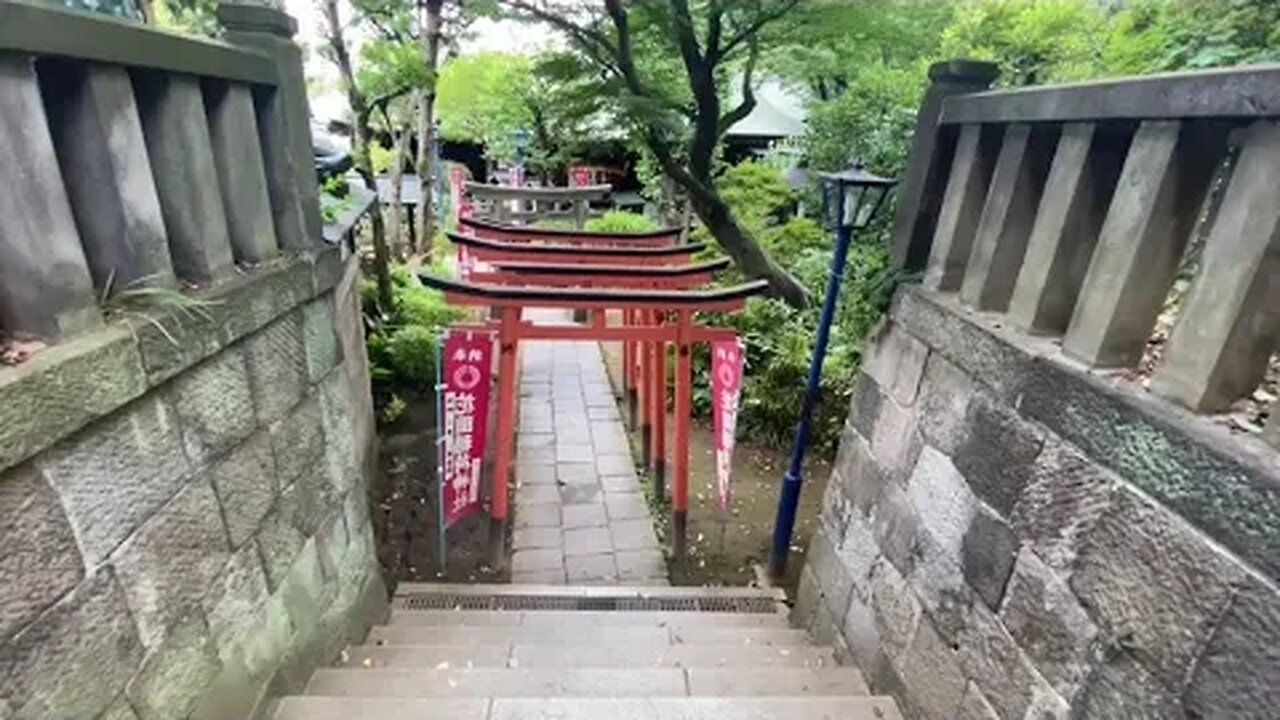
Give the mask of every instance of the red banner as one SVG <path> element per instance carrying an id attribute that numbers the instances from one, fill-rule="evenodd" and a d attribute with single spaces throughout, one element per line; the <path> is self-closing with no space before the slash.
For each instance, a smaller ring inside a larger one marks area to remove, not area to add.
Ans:
<path id="1" fill-rule="evenodd" d="M 449 171 L 449 182 L 451 199 L 451 206 L 455 209 L 455 213 L 461 218 L 461 209 L 464 196 L 464 186 L 466 173 L 466 169 L 462 164 L 450 164 Z"/>
<path id="2" fill-rule="evenodd" d="M 492 337 L 484 333 L 449 331 L 443 343 L 443 453 L 442 495 L 444 510 L 444 526 L 448 527 L 481 509 L 481 471 L 485 450 L 487 419 L 490 395 Z"/>
<path id="3" fill-rule="evenodd" d="M 729 505 L 732 454 L 735 441 L 736 425 L 743 378 L 744 358 L 743 346 L 739 339 L 712 342 L 712 357 L 711 366 L 712 388 L 713 429 L 716 465 L 716 477 L 719 505 L 722 510 L 727 510 Z"/>
<path id="4" fill-rule="evenodd" d="M 591 168 L 587 166 L 573 166 L 570 170 L 570 185 L 576 187 L 585 187 L 591 185 Z"/>
<path id="5" fill-rule="evenodd" d="M 457 256 L 457 267 L 458 277 L 464 281 L 468 279 L 475 266 L 475 260 L 467 251 L 465 246 L 460 244 L 456 246 Z M 471 201 L 464 196 L 457 208 L 457 216 L 459 220 L 471 217 L 474 213 L 474 207 Z M 473 236 L 474 232 L 470 226 L 459 224 L 458 228 L 459 234 Z"/>

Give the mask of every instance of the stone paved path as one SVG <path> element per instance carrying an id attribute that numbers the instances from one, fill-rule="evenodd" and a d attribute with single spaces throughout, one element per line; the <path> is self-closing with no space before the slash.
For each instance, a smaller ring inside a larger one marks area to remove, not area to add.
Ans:
<path id="1" fill-rule="evenodd" d="M 668 585 L 665 567 L 617 407 L 597 342 L 532 341 L 521 344 L 520 396 L 515 474 L 516 480 L 512 583 Z M 545 324 L 568 321 L 566 316 L 549 311 L 528 311 L 526 318 Z"/>

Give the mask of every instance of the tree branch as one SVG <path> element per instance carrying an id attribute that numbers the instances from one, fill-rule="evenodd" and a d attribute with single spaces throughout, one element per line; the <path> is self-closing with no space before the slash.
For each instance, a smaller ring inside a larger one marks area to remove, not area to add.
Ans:
<path id="1" fill-rule="evenodd" d="M 787 0 L 770 11 L 763 12 L 730 38 L 725 44 L 721 56 L 727 56 L 740 45 L 751 40 L 768 24 L 780 19 L 799 4 L 799 0 Z"/>
<path id="2" fill-rule="evenodd" d="M 740 104 L 719 118 L 717 138 L 720 138 L 735 124 L 746 118 L 753 111 L 757 104 L 757 100 L 754 94 L 753 84 L 753 75 L 760 53 L 758 39 L 752 39 L 750 47 L 750 52 L 743 71 L 742 100 Z"/>

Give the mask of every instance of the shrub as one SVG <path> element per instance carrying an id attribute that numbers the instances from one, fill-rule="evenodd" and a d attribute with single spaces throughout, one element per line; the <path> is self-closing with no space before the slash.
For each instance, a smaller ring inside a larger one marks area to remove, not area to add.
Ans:
<path id="1" fill-rule="evenodd" d="M 420 390 L 426 390 L 433 387 L 436 379 L 436 353 L 439 340 L 437 328 L 414 325 L 408 325 L 396 329 L 390 333 L 386 343 L 386 355 L 396 383 Z"/>
<path id="2" fill-rule="evenodd" d="M 585 224 L 584 229 L 591 232 L 624 233 L 643 233 L 658 229 L 656 223 L 644 215 L 620 210 L 610 210 L 600 217 L 589 219 Z"/>

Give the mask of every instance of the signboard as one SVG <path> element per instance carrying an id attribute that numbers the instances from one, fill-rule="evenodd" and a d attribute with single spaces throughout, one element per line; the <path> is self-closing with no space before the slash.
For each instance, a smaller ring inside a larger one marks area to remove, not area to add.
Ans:
<path id="1" fill-rule="evenodd" d="M 712 384 L 713 434 L 715 453 L 716 477 L 719 506 L 722 510 L 727 510 L 729 505 L 732 453 L 735 442 L 736 426 L 741 391 L 744 362 L 743 344 L 739 338 L 713 342 L 711 370 Z"/>
<path id="2" fill-rule="evenodd" d="M 458 273 L 459 279 L 466 281 L 474 269 L 475 261 L 465 246 L 458 244 L 456 248 Z M 471 200 L 463 196 L 461 201 L 457 208 L 457 216 L 459 220 L 471 217 L 475 211 Z M 458 224 L 458 230 L 462 235 L 474 236 L 474 230 L 468 225 Z"/>
<path id="3" fill-rule="evenodd" d="M 441 493 L 444 518 L 443 527 L 448 527 L 481 509 L 481 473 L 485 449 L 487 421 L 490 393 L 492 339 L 489 334 L 463 331 L 448 331 L 443 342 L 442 401 L 442 452 Z"/>
<path id="4" fill-rule="evenodd" d="M 454 163 L 450 165 L 448 175 L 450 194 L 450 207 L 454 208 L 460 218 L 464 194 L 466 170 L 463 165 Z"/>
<path id="5" fill-rule="evenodd" d="M 589 166 L 573 166 L 570 170 L 570 184 L 574 187 L 585 187 L 591 185 L 591 170 Z"/>

